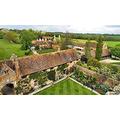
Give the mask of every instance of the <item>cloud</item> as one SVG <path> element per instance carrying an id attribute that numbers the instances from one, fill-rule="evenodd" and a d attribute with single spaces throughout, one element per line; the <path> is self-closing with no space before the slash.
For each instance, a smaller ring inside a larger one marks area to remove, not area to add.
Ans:
<path id="1" fill-rule="evenodd" d="M 107 25 L 103 26 L 105 25 L 101 26 L 103 25 L 100 26 L 96 25 L 98 26 L 94 25 L 0 25 L 0 28 L 16 29 L 21 29 L 19 30 L 24 29 L 29 29 L 40 30 L 50 32 L 64 32 L 68 31 L 70 32 L 85 33 L 103 33 L 116 34 L 120 34 L 120 25 Z"/>
<path id="2" fill-rule="evenodd" d="M 48 31 L 55 32 L 65 32 L 69 30 L 69 25 L 0 25 L 0 28 L 4 28 L 13 29 L 21 29 L 19 30 L 24 29 L 32 29 L 46 31 L 50 32 Z"/>
<path id="3" fill-rule="evenodd" d="M 120 28 L 120 25 L 106 25 L 106 27 L 113 28 Z"/>

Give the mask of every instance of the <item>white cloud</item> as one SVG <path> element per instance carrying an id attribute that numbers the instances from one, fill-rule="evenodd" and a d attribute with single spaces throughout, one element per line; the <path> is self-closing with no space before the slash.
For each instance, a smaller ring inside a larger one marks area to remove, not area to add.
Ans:
<path id="1" fill-rule="evenodd" d="M 119 32 L 119 28 L 108 28 L 104 26 L 107 25 L 119 25 L 120 23 L 120 17 L 119 13 L 120 9 L 119 4 L 120 6 L 120 0 L 19 0 L 21 1 L 13 0 L 3 0 L 1 1 L 0 14 L 0 24 L 3 25 L 51 25 L 55 25 L 55 26 L 50 27 L 46 26 L 43 26 L 42 29 L 46 30 L 54 30 L 65 31 L 69 29 L 69 31 L 82 32 L 110 32 L 108 33 L 115 32 L 113 33 Z M 35 29 L 40 29 L 39 26 L 35 26 Z M 61 25 L 63 26 L 61 27 L 57 27 L 56 25 Z M 66 26 L 70 24 L 70 27 Z"/>
<path id="2" fill-rule="evenodd" d="M 86 33 L 105 33 L 120 34 L 120 25 L 114 25 L 106 26 L 108 25 L 104 26 L 91 26 L 85 25 L 87 26 L 81 25 L 1 25 L 0 28 L 4 28 L 15 29 L 29 29 L 31 28 L 37 30 L 47 31 L 50 32 L 48 31 L 53 32 L 64 32 L 68 31 L 71 32 Z"/>

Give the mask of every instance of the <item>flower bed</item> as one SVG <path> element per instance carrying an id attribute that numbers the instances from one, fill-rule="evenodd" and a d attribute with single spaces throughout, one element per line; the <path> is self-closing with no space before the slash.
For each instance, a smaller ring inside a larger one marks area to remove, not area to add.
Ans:
<path id="1" fill-rule="evenodd" d="M 79 82 L 86 86 L 87 86 L 96 91 L 100 93 L 101 94 L 105 94 L 108 90 L 109 92 L 110 87 L 109 89 L 109 86 L 102 83 L 99 83 L 96 78 L 97 77 L 90 76 L 84 73 L 78 69 L 76 69 L 74 73 L 71 77 L 75 79 Z"/>
<path id="2" fill-rule="evenodd" d="M 113 91 L 114 87 L 120 84 L 120 68 L 117 66 L 109 64 L 101 64 L 101 65 L 100 67 L 90 66 L 86 65 L 88 64 L 84 64 L 80 62 L 78 62 L 77 65 L 81 66 L 88 69 L 96 72 L 96 75 L 98 79 L 97 84 L 98 84 L 96 88 L 96 90 L 104 94 L 106 92 L 110 90 L 111 91 Z M 101 88 L 102 90 L 105 92 L 101 92 Z M 98 76 L 101 75 L 100 77 Z M 89 75 L 88 73 L 87 75 Z"/>

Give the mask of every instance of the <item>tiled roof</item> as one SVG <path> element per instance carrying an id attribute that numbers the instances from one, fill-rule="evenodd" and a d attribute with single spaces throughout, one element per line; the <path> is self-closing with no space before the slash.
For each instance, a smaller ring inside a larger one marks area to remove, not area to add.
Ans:
<path id="1" fill-rule="evenodd" d="M 76 51 L 72 49 L 68 49 L 70 50 L 64 50 L 59 52 L 49 53 L 51 54 L 38 55 L 34 55 L 25 57 L 19 58 L 18 59 L 20 70 L 21 76 L 23 76 L 36 72 L 48 69 L 59 65 L 67 63 L 73 61 L 77 60 L 78 58 Z"/>
<path id="2" fill-rule="evenodd" d="M 110 53 L 109 49 L 102 49 L 102 57 L 105 57 L 110 56 Z M 91 54 L 94 58 L 95 57 L 96 51 L 94 48 L 92 51 L 91 49 Z"/>
<path id="3" fill-rule="evenodd" d="M 102 52 L 102 57 L 105 57 L 110 56 L 110 52 L 109 49 L 103 49 Z"/>

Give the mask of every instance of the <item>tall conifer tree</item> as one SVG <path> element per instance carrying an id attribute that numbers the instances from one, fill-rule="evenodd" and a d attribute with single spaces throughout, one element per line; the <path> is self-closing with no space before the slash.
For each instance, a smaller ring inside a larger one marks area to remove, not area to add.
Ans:
<path id="1" fill-rule="evenodd" d="M 88 60 L 91 56 L 91 51 L 90 44 L 90 40 L 88 40 L 85 45 L 85 55 Z"/>
<path id="2" fill-rule="evenodd" d="M 100 35 L 101 36 L 98 36 L 96 50 L 96 54 L 95 58 L 98 60 L 100 60 L 102 55 L 102 51 L 103 45 L 104 36 Z"/>

